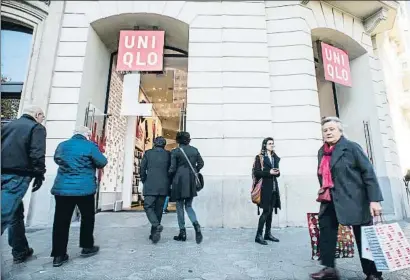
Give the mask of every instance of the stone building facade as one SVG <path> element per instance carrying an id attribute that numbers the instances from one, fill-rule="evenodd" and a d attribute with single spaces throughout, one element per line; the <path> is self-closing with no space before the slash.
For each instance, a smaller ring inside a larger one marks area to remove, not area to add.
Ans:
<path id="1" fill-rule="evenodd" d="M 318 205 L 315 201 L 318 185 L 316 173 L 317 150 L 322 145 L 320 119 L 329 104 L 325 99 L 327 84 L 322 80 L 316 44 L 319 40 L 345 50 L 349 54 L 353 84 L 351 88 L 338 87 L 340 117 L 345 122 L 347 135 L 368 150 L 370 144 L 375 167 L 385 196 L 384 208 L 388 218 L 397 219 L 407 215 L 408 205 L 402 181 L 402 174 L 385 83 L 384 65 L 380 51 L 384 46 L 378 39 L 395 26 L 401 4 L 397 1 L 244 1 L 54 1 L 47 5 L 2 0 L 2 17 L 29 17 L 16 12 L 19 5 L 38 10 L 41 15 L 30 23 L 36 28 L 35 41 L 27 79 L 28 83 L 22 94 L 22 104 L 35 103 L 44 107 L 47 115 L 47 177 L 44 187 L 31 198 L 28 222 L 33 225 L 50 223 L 54 204 L 49 192 L 57 169 L 52 156 L 58 143 L 68 138 L 76 125 L 83 123 L 86 105 L 91 102 L 104 109 L 111 54 L 116 51 L 119 30 L 136 25 L 155 26 L 166 31 L 168 43 L 188 51 L 187 128 L 205 160 L 204 174 L 207 185 L 194 204 L 203 225 L 211 227 L 255 227 L 257 210 L 250 200 L 251 170 L 253 160 L 264 137 L 274 136 L 277 153 L 282 157 L 280 185 L 283 209 L 275 218 L 275 226 L 306 226 L 306 212 L 318 212 Z M 112 184 L 111 188 L 122 191 L 122 186 Z"/>

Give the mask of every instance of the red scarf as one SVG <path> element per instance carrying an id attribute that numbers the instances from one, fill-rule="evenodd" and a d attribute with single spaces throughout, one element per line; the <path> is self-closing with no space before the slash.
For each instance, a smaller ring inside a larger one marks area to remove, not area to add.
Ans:
<path id="1" fill-rule="evenodd" d="M 329 188 L 333 188 L 334 184 L 332 178 L 330 165 L 332 153 L 334 149 L 335 146 L 329 146 L 326 142 L 324 145 L 324 154 L 321 161 L 319 168 L 319 173 L 322 177 L 322 185 L 321 187 L 325 189 Z"/>

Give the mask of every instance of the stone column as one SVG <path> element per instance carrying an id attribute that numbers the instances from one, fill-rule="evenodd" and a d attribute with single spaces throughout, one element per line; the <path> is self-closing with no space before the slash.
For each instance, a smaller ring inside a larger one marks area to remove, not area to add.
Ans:
<path id="1" fill-rule="evenodd" d="M 279 218 L 279 225 L 298 226 L 306 226 L 306 212 L 318 212 L 318 205 L 315 200 L 319 185 L 317 179 L 317 152 L 322 143 L 320 124 L 320 112 L 315 72 L 311 33 L 310 28 L 303 14 L 305 8 L 300 6 L 298 2 L 283 6 L 277 2 L 265 0 L 269 54 L 272 127 L 277 152 L 281 159 L 281 176 L 279 182 L 281 191 L 282 207 Z"/>

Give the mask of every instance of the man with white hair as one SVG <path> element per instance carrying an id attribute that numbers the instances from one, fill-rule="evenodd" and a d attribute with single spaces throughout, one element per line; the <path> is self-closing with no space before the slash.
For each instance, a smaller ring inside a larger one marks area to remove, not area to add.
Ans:
<path id="1" fill-rule="evenodd" d="M 94 196 L 97 188 L 96 169 L 102 169 L 107 163 L 107 159 L 100 151 L 97 145 L 89 140 L 91 135 L 90 129 L 84 126 L 80 126 L 75 129 L 73 137 L 59 144 L 54 155 L 54 161 L 59 167 L 51 192 L 55 199 L 55 211 L 53 229 L 52 249 L 51 256 L 54 257 L 53 264 L 54 267 L 59 267 L 68 261 L 67 248 L 71 218 L 76 205 L 79 209 L 81 214 L 80 239 L 81 255 L 87 257 L 94 255 L 99 251 L 99 247 L 94 245 L 94 239 L 93 235 L 95 219 L 95 200 Z"/>
<path id="2" fill-rule="evenodd" d="M 8 238 L 9 244 L 12 248 L 12 253 L 15 264 L 23 262 L 33 254 L 33 249 L 29 247 L 25 234 L 24 217 L 24 209 L 22 200 L 29 187 L 31 181 L 34 177 L 33 192 L 37 191 L 41 186 L 44 179 L 45 170 L 46 130 L 42 123 L 45 117 L 43 110 L 37 106 L 31 105 L 24 108 L 23 114 L 20 118 L 2 126 L 1 131 L 1 183 L 2 187 L 1 196 L 1 235 L 8 227 Z"/>

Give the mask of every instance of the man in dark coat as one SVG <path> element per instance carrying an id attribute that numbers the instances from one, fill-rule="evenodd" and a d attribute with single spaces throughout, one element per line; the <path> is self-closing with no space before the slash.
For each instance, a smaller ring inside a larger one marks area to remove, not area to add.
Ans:
<path id="1" fill-rule="evenodd" d="M 141 176 L 141 181 L 143 182 L 144 208 L 148 219 L 151 224 L 151 232 L 150 239 L 156 244 L 160 239 L 160 234 L 163 228 L 161 224 L 163 210 L 165 199 L 169 194 L 170 184 L 170 180 L 168 175 L 168 171 L 170 164 L 170 152 L 164 149 L 166 145 L 166 140 L 161 136 L 154 138 L 154 148 L 146 151 L 142 159 L 140 172 Z"/>
<path id="2" fill-rule="evenodd" d="M 42 109 L 36 106 L 29 106 L 24 109 L 24 113 L 20 118 L 5 125 L 1 128 L 1 184 L 2 188 L 1 199 L 1 235 L 8 228 L 8 238 L 9 244 L 12 248 L 12 254 L 15 263 L 20 263 L 24 261 L 33 254 L 33 249 L 29 247 L 25 234 L 23 198 L 29 187 L 30 183 L 34 177 L 33 192 L 37 191 L 43 183 L 45 171 L 46 130 L 42 123 L 45 117 Z"/>

